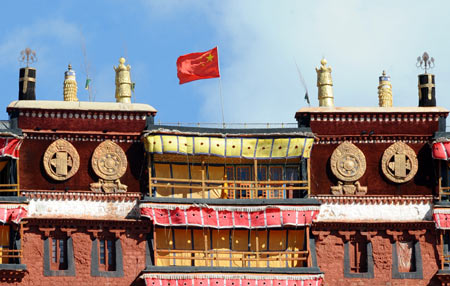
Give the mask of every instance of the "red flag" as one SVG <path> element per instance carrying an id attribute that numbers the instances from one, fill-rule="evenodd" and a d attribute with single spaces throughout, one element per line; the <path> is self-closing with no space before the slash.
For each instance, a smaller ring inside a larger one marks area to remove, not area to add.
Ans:
<path id="1" fill-rule="evenodd" d="M 188 54 L 181 56 L 177 59 L 177 75 L 179 79 L 179 84 L 181 84 L 196 80 L 202 79 L 215 78 L 220 77 L 219 71 L 217 47 L 205 52 Z"/>

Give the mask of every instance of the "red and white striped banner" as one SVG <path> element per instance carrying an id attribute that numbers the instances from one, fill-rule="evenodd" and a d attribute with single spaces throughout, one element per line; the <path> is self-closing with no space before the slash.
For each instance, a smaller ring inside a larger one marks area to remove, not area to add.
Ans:
<path id="1" fill-rule="evenodd" d="M 19 150 L 22 143 L 21 139 L 14 138 L 0 137 L 0 157 L 10 157 L 16 159 L 20 158 L 19 157 Z"/>
<path id="2" fill-rule="evenodd" d="M 447 160 L 450 158 L 450 142 L 437 142 L 433 144 L 432 149 L 432 156 L 434 159 Z"/>
<path id="3" fill-rule="evenodd" d="M 450 208 L 438 208 L 433 210 L 433 219 L 435 223 L 437 229 L 450 229 Z"/>
<path id="4" fill-rule="evenodd" d="M 168 226 L 195 226 L 222 229 L 233 228 L 237 227 L 250 229 L 287 226 L 285 225 L 300 226 L 311 225 L 312 221 L 316 218 L 319 212 L 319 206 L 262 206 L 255 207 L 215 206 L 183 205 L 165 205 L 147 204 L 145 203 L 140 205 L 140 212 L 141 216 L 150 218 L 155 225 Z"/>
<path id="5" fill-rule="evenodd" d="M 5 207 L 3 204 L 1 207 L 0 205 L 0 222 L 4 224 L 7 223 L 14 223 L 19 224 L 23 218 L 27 217 L 27 209 L 21 206 L 9 206 Z"/>
<path id="6" fill-rule="evenodd" d="M 233 275 L 227 274 L 143 274 L 140 278 L 145 280 L 146 286 L 321 286 L 323 281 L 323 274 L 318 274 L 295 275 L 259 274 L 250 275 L 242 274 L 237 274 Z"/>

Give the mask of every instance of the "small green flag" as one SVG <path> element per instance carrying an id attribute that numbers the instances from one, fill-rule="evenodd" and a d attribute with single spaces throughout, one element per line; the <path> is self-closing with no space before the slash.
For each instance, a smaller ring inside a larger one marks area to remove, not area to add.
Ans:
<path id="1" fill-rule="evenodd" d="M 91 79 L 87 78 L 85 84 L 85 88 L 86 90 L 89 89 L 89 84 L 90 86 Z"/>
<path id="2" fill-rule="evenodd" d="M 132 92 L 135 92 L 135 84 L 133 81 L 131 84 L 131 88 Z"/>

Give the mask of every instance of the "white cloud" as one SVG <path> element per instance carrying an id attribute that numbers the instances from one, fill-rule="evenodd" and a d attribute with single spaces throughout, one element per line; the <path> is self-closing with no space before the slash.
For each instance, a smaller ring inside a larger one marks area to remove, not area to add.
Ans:
<path id="1" fill-rule="evenodd" d="M 44 99 L 55 100 L 62 99 L 62 89 L 63 73 L 66 68 L 68 63 L 72 63 L 75 70 L 81 73 L 81 66 L 76 63 L 81 62 L 80 41 L 80 30 L 76 25 L 61 18 L 42 18 L 27 25 L 10 26 L 8 31 L 4 31 L 0 41 L 0 70 L 4 70 L 4 74 L 9 76 L 18 74 L 18 67 L 25 65 L 18 61 L 19 56 L 21 51 L 28 47 L 35 51 L 37 55 L 37 62 L 29 65 L 37 69 L 37 74 L 36 95 L 38 99 Z M 17 85 L 12 84 L 7 86 L 5 92 L 6 96 L 0 105 L 0 110 L 5 110 L 8 103 L 17 99 Z"/>
<path id="2" fill-rule="evenodd" d="M 30 47 L 34 50 L 39 50 L 42 57 L 42 53 L 54 53 L 55 46 L 48 48 L 48 41 L 56 42 L 60 45 L 66 45 L 71 44 L 74 42 L 79 43 L 80 36 L 80 32 L 77 26 L 62 19 L 43 19 L 24 27 L 14 28 L 11 30 L 6 32 L 6 34 L 0 42 L 0 66 L 5 65 L 18 64 L 17 60 L 19 55 L 19 52 L 27 47 Z M 38 53 L 38 59 L 41 57 Z"/>
<path id="3" fill-rule="evenodd" d="M 450 85 L 443 79 L 449 76 L 450 57 L 447 52 L 450 40 L 443 37 L 445 27 L 450 27 L 450 21 L 445 12 L 449 10 L 449 3 L 442 1 L 433 2 L 430 7 L 438 7 L 425 17 L 422 3 L 407 1 L 331 1 L 301 1 L 221 1 L 215 8 L 216 13 L 210 18 L 218 33 L 221 49 L 221 69 L 226 122 L 293 122 L 295 112 L 306 104 L 303 99 L 304 91 L 299 82 L 293 58 L 297 60 L 308 86 L 313 105 L 317 105 L 316 73 L 314 69 L 319 63 L 322 56 L 326 57 L 333 70 L 335 101 L 336 106 L 377 106 L 378 101 L 377 94 L 378 77 L 384 68 L 391 75 L 394 94 L 394 106 L 417 106 L 417 74 L 421 72 L 415 68 L 415 59 L 426 50 L 436 58 L 437 90 L 438 104 L 449 107 L 450 101 L 444 94 L 450 91 Z M 221 118 L 217 116 L 219 100 L 216 83 L 211 82 L 204 90 L 204 117 L 215 122 Z"/>

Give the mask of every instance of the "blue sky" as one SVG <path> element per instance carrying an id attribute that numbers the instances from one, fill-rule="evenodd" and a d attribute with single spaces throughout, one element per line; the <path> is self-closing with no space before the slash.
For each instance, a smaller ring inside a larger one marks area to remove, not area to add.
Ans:
<path id="1" fill-rule="evenodd" d="M 180 85 L 176 76 L 176 58 L 186 53 L 203 51 L 219 46 L 222 91 L 226 122 L 294 122 L 295 111 L 307 105 L 303 99 L 304 90 L 299 81 L 294 60 L 298 64 L 306 81 L 313 107 L 318 105 L 315 67 L 319 66 L 321 57 L 325 56 L 332 67 L 336 106 L 377 106 L 378 77 L 384 68 L 392 79 L 395 106 L 417 106 L 417 76 L 420 72 L 415 65 L 417 57 L 427 50 L 436 60 L 437 103 L 441 106 L 450 108 L 450 32 L 449 2 L 442 1 L 397 1 L 195 1 L 191 0 L 177 1 L 126 1 L 122 0 L 96 1 L 41 1 L 7 1 L 2 5 L 3 14 L 0 20 L 0 75 L 3 99 L 0 104 L 0 109 L 5 110 L 8 103 L 16 99 L 18 91 L 18 57 L 22 49 L 29 47 L 36 51 L 39 61 L 33 65 L 37 70 L 37 98 L 41 100 L 62 100 L 62 88 L 64 72 L 70 62 L 77 73 L 80 100 L 89 100 L 87 93 L 82 87 L 86 78 L 82 44 L 84 40 L 87 56 L 88 68 L 96 101 L 114 101 L 114 66 L 118 64 L 119 57 L 125 56 L 132 69 L 132 78 L 136 83 L 135 102 L 150 104 L 158 110 L 157 120 L 163 122 L 221 122 L 221 114 L 218 79 L 203 80 Z M 8 117 L 5 112 L 0 114 L 1 119 Z"/>

